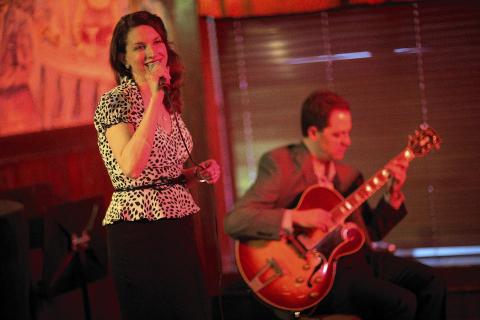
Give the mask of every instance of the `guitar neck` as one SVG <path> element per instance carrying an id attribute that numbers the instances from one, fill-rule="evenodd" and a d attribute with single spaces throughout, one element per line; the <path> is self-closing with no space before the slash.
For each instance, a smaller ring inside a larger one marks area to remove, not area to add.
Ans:
<path id="1" fill-rule="evenodd" d="M 331 212 L 333 220 L 339 223 L 343 223 L 347 217 L 351 214 L 387 183 L 391 173 L 384 167 L 376 172 L 372 177 L 367 180 L 343 201 L 336 206 Z M 391 162 L 397 159 L 403 159 L 411 161 L 416 157 L 410 148 L 407 147 L 390 161 Z"/>

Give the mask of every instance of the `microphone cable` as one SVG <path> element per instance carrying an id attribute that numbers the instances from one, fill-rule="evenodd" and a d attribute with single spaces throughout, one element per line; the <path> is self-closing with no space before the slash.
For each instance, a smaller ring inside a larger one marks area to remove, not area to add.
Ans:
<path id="1" fill-rule="evenodd" d="M 158 85 L 158 90 L 160 90 L 164 91 L 164 98 L 166 98 L 168 105 L 167 111 L 170 113 L 170 111 L 173 113 L 177 129 L 178 129 L 183 145 L 188 155 L 189 160 L 194 164 L 195 168 L 194 170 L 197 170 L 197 168 L 205 169 L 204 167 L 194 160 L 189 150 L 184 137 L 183 136 L 177 115 L 177 110 L 173 107 L 172 102 L 170 98 L 170 86 L 166 81 L 165 77 L 160 77 Z M 194 175 L 198 178 L 198 176 Z"/>
<path id="2" fill-rule="evenodd" d="M 221 259 L 221 252 L 219 242 L 220 242 L 218 234 L 219 234 L 217 214 L 214 214 L 214 220 L 213 218 L 214 228 L 214 237 L 216 249 L 216 257 L 217 269 L 219 273 L 217 286 L 218 294 L 218 303 L 220 318 L 222 320 L 224 320 L 223 303 L 223 295 L 222 291 L 223 281 L 223 267 Z M 186 142 L 183 136 L 177 115 L 177 110 L 173 110 L 170 98 L 169 89 L 167 85 L 162 86 L 169 105 L 169 109 L 173 111 L 175 122 L 184 147 L 188 155 L 189 159 L 195 166 L 197 168 L 206 169 L 195 161 L 192 156 L 189 150 Z M 203 180 L 198 180 L 201 182 Z"/>

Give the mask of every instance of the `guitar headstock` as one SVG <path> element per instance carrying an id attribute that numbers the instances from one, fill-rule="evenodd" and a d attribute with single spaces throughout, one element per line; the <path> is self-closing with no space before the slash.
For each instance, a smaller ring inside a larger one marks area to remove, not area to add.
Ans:
<path id="1" fill-rule="evenodd" d="M 408 140 L 408 148 L 418 157 L 422 157 L 426 155 L 433 149 L 439 150 L 440 146 L 441 140 L 440 136 L 436 133 L 434 129 L 423 123 L 415 132 L 413 135 L 409 135 Z"/>

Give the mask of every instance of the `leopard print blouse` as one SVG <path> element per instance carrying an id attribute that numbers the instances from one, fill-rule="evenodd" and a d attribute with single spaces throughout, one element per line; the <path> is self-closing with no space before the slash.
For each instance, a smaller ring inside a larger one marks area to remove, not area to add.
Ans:
<path id="1" fill-rule="evenodd" d="M 139 89 L 132 79 L 124 78 L 119 85 L 102 96 L 95 112 L 94 123 L 98 136 L 98 144 L 101 156 L 105 165 L 115 190 L 128 189 L 152 184 L 163 179 L 172 179 L 181 175 L 184 163 L 189 158 L 180 134 L 191 152 L 193 145 L 191 136 L 179 114 L 171 114 L 172 130 L 168 135 L 161 127 L 156 129 L 152 150 L 147 164 L 140 176 L 134 179 L 126 176 L 121 170 L 114 156 L 106 138 L 106 129 L 116 124 L 123 123 L 132 123 L 136 129 L 141 121 L 144 113 L 143 102 Z M 164 218 L 180 218 L 198 212 L 199 208 L 193 199 L 191 194 L 187 187 L 182 184 L 175 184 L 158 188 L 147 188 L 128 191 L 114 192 L 109 206 L 103 221 L 103 225 L 111 224 L 117 221 L 156 220 Z"/>

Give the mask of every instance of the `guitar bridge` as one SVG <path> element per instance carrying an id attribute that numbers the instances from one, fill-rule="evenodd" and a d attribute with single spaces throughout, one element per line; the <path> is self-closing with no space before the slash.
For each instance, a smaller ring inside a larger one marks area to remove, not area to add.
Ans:
<path id="1" fill-rule="evenodd" d="M 249 287 L 255 292 L 256 292 L 267 286 L 272 282 L 284 274 L 278 263 L 272 258 L 269 259 L 267 259 L 266 263 L 258 272 L 248 283 Z M 260 279 L 262 275 L 266 274 L 269 270 L 273 270 L 273 274 L 264 281 L 264 282 Z"/>

